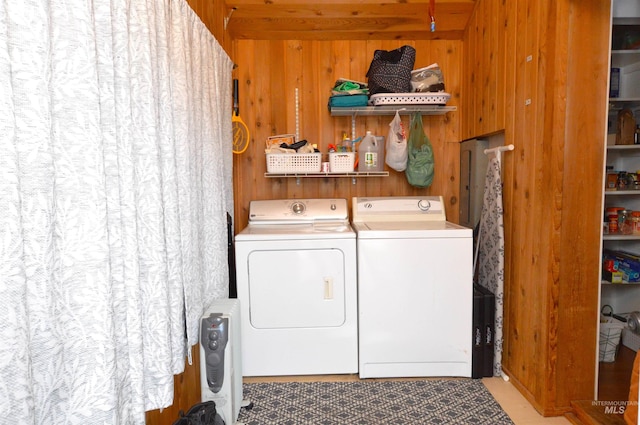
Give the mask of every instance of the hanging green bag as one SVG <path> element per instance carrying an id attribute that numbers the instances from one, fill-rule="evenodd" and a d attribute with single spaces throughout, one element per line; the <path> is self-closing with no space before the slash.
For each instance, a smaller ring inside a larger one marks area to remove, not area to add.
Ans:
<path id="1" fill-rule="evenodd" d="M 433 149 L 430 140 L 424 132 L 422 122 L 422 116 L 418 111 L 412 115 L 408 142 L 408 156 L 407 167 L 405 172 L 408 182 L 413 186 L 423 188 L 429 187 L 432 184 L 434 175 L 434 158 Z"/>

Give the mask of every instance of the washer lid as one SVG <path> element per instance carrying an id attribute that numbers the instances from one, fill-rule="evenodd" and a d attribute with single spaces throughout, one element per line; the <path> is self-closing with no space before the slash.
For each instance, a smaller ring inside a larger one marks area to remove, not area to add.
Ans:
<path id="1" fill-rule="evenodd" d="M 331 221 L 336 222 L 348 222 L 348 211 L 346 199 L 282 199 L 278 200 L 259 200 L 250 202 L 249 215 L 249 223 L 258 225 L 267 224 L 304 223 L 327 222 Z"/>
<path id="2" fill-rule="evenodd" d="M 353 212 L 353 222 L 416 221 L 434 221 L 445 222 L 446 218 L 444 202 L 442 196 L 407 196 L 405 197 L 372 197 L 362 198 L 354 197 L 352 202 Z"/>
<path id="3" fill-rule="evenodd" d="M 358 239 L 419 239 L 442 238 L 472 238 L 473 234 L 472 229 L 445 221 L 424 221 L 377 221 L 353 223 L 353 227 L 357 234 Z"/>

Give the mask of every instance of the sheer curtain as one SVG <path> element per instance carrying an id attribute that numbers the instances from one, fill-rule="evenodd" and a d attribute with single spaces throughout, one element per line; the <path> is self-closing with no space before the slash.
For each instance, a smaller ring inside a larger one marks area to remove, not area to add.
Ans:
<path id="1" fill-rule="evenodd" d="M 209 301 L 228 296 L 226 212 L 232 212 L 231 78 L 232 62 L 184 0 L 88 0 L 82 1 L 0 0 L 0 415 L 2 423 L 143 424 L 145 410 L 165 407 L 173 403 L 173 375 L 183 371 L 184 359 L 198 339 L 198 319 Z"/>

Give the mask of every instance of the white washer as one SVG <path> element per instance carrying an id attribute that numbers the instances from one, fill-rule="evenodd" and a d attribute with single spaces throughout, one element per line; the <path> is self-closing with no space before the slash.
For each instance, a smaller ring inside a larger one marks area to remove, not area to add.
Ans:
<path id="1" fill-rule="evenodd" d="M 244 376 L 264 376 L 355 373 L 358 367 L 356 244 L 355 233 L 349 224 L 348 207 L 345 199 L 284 199 L 276 200 L 252 201 L 250 205 L 249 225 L 235 237 L 237 284 L 237 291 L 241 307 L 242 335 L 242 360 Z"/>
<path id="2" fill-rule="evenodd" d="M 360 378 L 448 376 L 471 377 L 472 345 L 472 230 L 446 221 L 445 209 L 442 197 L 399 197 L 353 198 L 353 227 L 357 235 L 359 321 L 359 374 Z"/>

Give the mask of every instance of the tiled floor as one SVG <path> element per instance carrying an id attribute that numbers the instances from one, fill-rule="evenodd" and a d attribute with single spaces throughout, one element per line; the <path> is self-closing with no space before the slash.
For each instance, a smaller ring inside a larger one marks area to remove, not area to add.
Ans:
<path id="1" fill-rule="evenodd" d="M 568 420 L 563 417 L 542 417 L 535 409 L 513 385 L 499 377 L 493 378 L 484 378 L 483 382 L 490 392 L 516 425 L 533 425 L 537 424 L 546 425 L 551 425 L 572 424 Z"/>

